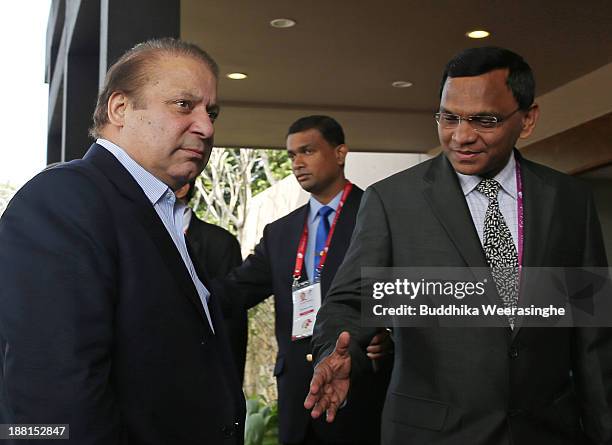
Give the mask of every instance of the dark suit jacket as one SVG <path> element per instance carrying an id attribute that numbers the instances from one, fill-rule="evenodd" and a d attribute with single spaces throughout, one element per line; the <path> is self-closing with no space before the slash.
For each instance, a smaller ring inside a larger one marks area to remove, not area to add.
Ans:
<path id="1" fill-rule="evenodd" d="M 383 414 L 382 439 L 384 444 L 463 444 L 478 445 L 602 443 L 612 437 L 612 417 L 610 411 L 612 396 L 612 345 L 610 329 L 564 328 L 438 328 L 395 328 L 395 363 Z M 333 348 L 338 330 L 348 329 L 363 346 L 369 332 L 360 326 L 359 301 L 361 266 L 399 267 L 422 266 L 487 267 L 486 259 L 456 175 L 446 157 L 440 156 L 374 184 L 364 195 L 351 245 L 318 317 L 313 342 L 318 355 L 327 353 Z M 606 266 L 600 227 L 590 192 L 574 179 L 521 158 L 524 198 L 524 266 Z M 352 344 L 352 378 L 358 378 L 364 357 Z"/>
<path id="2" fill-rule="evenodd" d="M 311 351 L 310 338 L 291 342 L 292 316 L 292 276 L 299 241 L 308 212 L 308 204 L 265 227 L 263 236 L 254 253 L 247 258 L 241 267 L 235 269 L 224 283 L 226 288 L 231 290 L 231 295 L 241 294 L 247 307 L 252 307 L 274 293 L 275 299 L 275 330 L 279 352 L 273 373 L 277 377 L 279 404 L 279 432 L 281 443 L 299 443 L 304 439 L 311 417 L 303 406 L 312 375 L 313 364 L 305 359 Z M 381 411 L 386 385 L 386 376 L 382 373 L 372 378 L 367 388 L 355 388 L 351 403 L 341 411 L 333 424 L 327 424 L 323 421 L 313 422 L 318 434 L 327 441 L 353 444 L 377 442 Z M 321 275 L 321 292 L 325 295 L 347 249 L 354 226 L 357 211 L 363 191 L 354 186 L 348 197 L 340 216 L 330 245 L 327 259 Z M 304 270 L 302 277 L 307 277 Z"/>
<path id="3" fill-rule="evenodd" d="M 244 400 L 232 363 L 218 303 L 212 295 L 209 306 L 216 334 L 212 333 L 192 281 L 176 247 L 150 202 L 134 179 L 106 149 L 94 144 L 83 158 L 40 173 L 18 192 L 0 222 L 0 336 L 5 346 L 1 359 L 4 372 L 0 381 L 0 397 L 13 423 L 55 423 L 70 424 L 70 443 L 81 445 L 138 444 L 241 444 L 243 439 Z"/>
<path id="4" fill-rule="evenodd" d="M 193 212 L 186 235 L 190 245 L 190 252 L 206 270 L 207 275 L 212 279 L 226 276 L 232 268 L 240 265 L 242 261 L 240 246 L 237 239 L 228 231 L 218 226 L 200 220 Z M 240 381 L 243 381 L 246 356 L 246 351 L 248 335 L 248 323 L 247 310 L 235 311 L 224 317 L 224 319 Z"/>

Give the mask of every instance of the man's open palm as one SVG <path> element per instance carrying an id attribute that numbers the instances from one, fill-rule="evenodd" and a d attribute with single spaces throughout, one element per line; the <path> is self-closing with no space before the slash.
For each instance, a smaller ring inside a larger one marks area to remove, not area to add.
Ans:
<path id="1" fill-rule="evenodd" d="M 306 409 L 312 409 L 311 416 L 317 418 L 326 411 L 326 418 L 327 422 L 332 422 L 338 409 L 345 400 L 349 389 L 350 381 L 351 360 L 349 352 L 350 334 L 347 332 L 342 332 L 338 337 L 334 351 L 316 366 L 310 386 L 310 389 L 305 401 L 304 405 Z"/>

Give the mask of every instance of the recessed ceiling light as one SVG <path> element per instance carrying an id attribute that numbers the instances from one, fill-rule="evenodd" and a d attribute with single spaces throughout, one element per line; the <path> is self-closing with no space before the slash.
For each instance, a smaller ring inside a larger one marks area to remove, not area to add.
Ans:
<path id="1" fill-rule="evenodd" d="M 466 36 L 473 39 L 481 39 L 490 36 L 489 32 L 485 30 L 474 30 L 469 32 L 468 33 L 467 31 Z"/>
<path id="2" fill-rule="evenodd" d="M 277 28 L 288 28 L 292 27 L 296 25 L 296 21 L 293 20 L 288 18 L 276 18 L 278 19 L 271 20 L 270 23 L 271 26 Z"/>
<path id="3" fill-rule="evenodd" d="M 240 80 L 245 79 L 248 77 L 247 74 L 238 72 L 236 72 L 227 74 L 228 79 L 236 80 Z"/>
<path id="4" fill-rule="evenodd" d="M 413 84 L 412 82 L 406 81 L 394 81 L 391 85 L 396 88 L 407 88 L 412 86 Z"/>

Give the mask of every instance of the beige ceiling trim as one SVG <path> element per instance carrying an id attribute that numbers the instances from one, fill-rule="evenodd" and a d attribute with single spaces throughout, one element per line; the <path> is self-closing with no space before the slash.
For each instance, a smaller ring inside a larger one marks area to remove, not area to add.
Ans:
<path id="1" fill-rule="evenodd" d="M 612 62 L 577 79 L 570 82 L 565 85 L 535 99 L 541 108 L 540 119 L 533 134 L 530 138 L 519 145 L 521 147 L 530 145 L 566 130 L 577 126 L 606 114 L 612 111 Z"/>
<path id="2" fill-rule="evenodd" d="M 612 160 L 612 112 L 525 147 L 521 151 L 529 159 L 549 166 L 560 171 L 573 175 L 593 170 L 609 164 Z"/>
<path id="3" fill-rule="evenodd" d="M 370 113 L 393 114 L 404 114 L 423 115 L 432 116 L 432 111 L 428 109 L 395 108 L 387 107 L 368 107 L 322 104 L 283 103 L 259 102 L 233 101 L 220 101 L 221 107 L 226 108 L 234 107 L 248 109 L 285 110 L 297 110 L 301 112 L 304 110 L 317 110 L 344 113 Z"/>

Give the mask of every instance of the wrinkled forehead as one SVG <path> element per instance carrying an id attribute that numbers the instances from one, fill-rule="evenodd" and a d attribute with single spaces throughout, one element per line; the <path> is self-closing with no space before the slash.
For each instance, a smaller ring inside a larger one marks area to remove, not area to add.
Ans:
<path id="1" fill-rule="evenodd" d="M 204 73 L 207 77 L 211 77 L 217 80 L 209 64 L 203 60 L 195 56 L 160 51 L 147 60 L 144 65 L 145 70 L 150 73 L 151 79 L 158 80 L 167 76 L 172 73 L 189 72 L 200 75 Z"/>
<path id="2" fill-rule="evenodd" d="M 167 96 L 182 95 L 189 99 L 205 100 L 209 102 L 216 102 L 217 81 L 215 75 L 207 64 L 198 58 L 187 56 L 179 56 L 171 55 L 153 58 L 147 61 L 146 66 L 143 66 L 140 75 L 139 87 L 135 93 L 137 100 L 141 101 L 151 94 Z"/>

